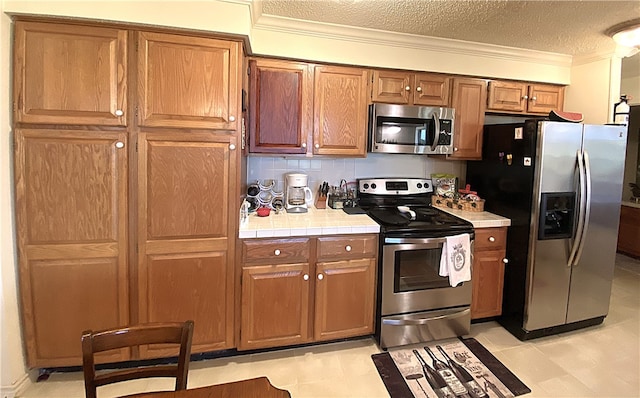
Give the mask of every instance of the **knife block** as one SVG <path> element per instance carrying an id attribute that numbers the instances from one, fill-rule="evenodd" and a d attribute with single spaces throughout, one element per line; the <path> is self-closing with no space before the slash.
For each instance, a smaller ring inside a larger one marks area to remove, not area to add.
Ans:
<path id="1" fill-rule="evenodd" d="M 322 195 L 318 194 L 315 201 L 315 204 L 314 204 L 317 209 L 326 209 L 327 201 L 327 196 Z"/>

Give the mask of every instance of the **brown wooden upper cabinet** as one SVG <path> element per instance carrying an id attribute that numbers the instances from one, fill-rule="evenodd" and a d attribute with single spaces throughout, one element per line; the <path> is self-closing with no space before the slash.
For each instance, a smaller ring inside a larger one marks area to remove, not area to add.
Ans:
<path id="1" fill-rule="evenodd" d="M 522 82 L 516 82 L 492 80 L 488 86 L 488 96 L 487 111 L 498 111 L 502 113 L 518 113 L 548 115 L 551 110 L 563 110 L 564 96 L 564 87 L 560 86 L 544 84 L 534 84 Z"/>
<path id="2" fill-rule="evenodd" d="M 352 156 L 364 157 L 366 153 L 367 115 L 367 73 L 365 69 L 353 67 L 325 66 L 289 61 L 262 59 L 253 59 L 250 63 L 250 152 L 257 153 L 301 154 Z"/>
<path id="3" fill-rule="evenodd" d="M 241 114 L 237 104 L 241 89 L 239 82 L 239 64 L 241 60 L 241 44 L 237 42 L 208 38 L 159 33 L 138 32 L 138 122 L 141 126 L 209 129 L 226 130 L 238 130 Z"/>
<path id="4" fill-rule="evenodd" d="M 250 64 L 250 102 L 249 107 L 250 131 L 249 150 L 254 153 L 294 153 L 305 154 L 311 142 L 313 123 L 312 113 L 313 87 L 313 66 L 307 63 L 265 59 L 251 59 Z"/>
<path id="5" fill-rule="evenodd" d="M 482 155 L 483 130 L 484 126 L 484 116 L 486 108 L 487 88 L 487 80 L 470 78 L 453 78 L 452 100 L 451 107 L 455 109 L 454 134 L 454 152 L 448 158 L 457 159 L 481 159 Z"/>
<path id="6" fill-rule="evenodd" d="M 325 66 L 316 66 L 314 70 L 314 101 L 313 154 L 324 155 L 358 156 L 366 157 L 367 120 L 368 114 L 367 78 L 368 74 L 366 69 L 351 67 Z"/>
<path id="7" fill-rule="evenodd" d="M 18 21 L 15 26 L 14 71 L 14 113 L 16 122 L 42 124 L 89 125 L 126 126 L 127 106 L 127 31 L 120 29 Z"/>
<path id="8" fill-rule="evenodd" d="M 450 100 L 450 83 L 451 79 L 449 76 L 432 73 L 414 73 L 401 71 L 375 70 L 372 73 L 372 85 L 371 98 L 372 102 L 432 106 L 449 106 Z"/>

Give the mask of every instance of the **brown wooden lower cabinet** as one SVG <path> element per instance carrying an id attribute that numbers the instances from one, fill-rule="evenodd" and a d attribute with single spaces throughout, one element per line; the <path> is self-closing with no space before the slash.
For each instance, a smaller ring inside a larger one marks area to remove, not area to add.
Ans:
<path id="1" fill-rule="evenodd" d="M 471 319 L 477 319 L 498 316 L 502 314 L 502 307 L 506 246 L 506 238 L 507 226 L 497 228 L 488 228 L 476 229 L 475 233 L 473 266 L 472 275 L 472 290 Z"/>
<path id="2" fill-rule="evenodd" d="M 640 257 L 640 208 L 636 208 L 628 206 L 621 206 L 620 221 L 617 246 L 617 250 L 623 253 L 638 257 Z"/>
<path id="3" fill-rule="evenodd" d="M 373 333 L 374 323 L 377 235 L 347 235 L 315 238 L 251 239 L 242 241 L 243 251 L 240 340 L 237 349 L 243 350 L 282 346 L 366 335 Z M 324 261 L 330 254 L 339 261 Z"/>

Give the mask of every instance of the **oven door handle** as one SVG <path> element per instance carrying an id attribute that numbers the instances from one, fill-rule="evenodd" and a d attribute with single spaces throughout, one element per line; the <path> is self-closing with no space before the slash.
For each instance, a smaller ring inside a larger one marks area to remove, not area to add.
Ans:
<path id="1" fill-rule="evenodd" d="M 455 318 L 468 315 L 470 313 L 470 309 L 468 308 L 461 311 L 454 312 L 446 314 L 431 317 L 416 319 L 383 319 L 382 322 L 384 324 L 397 326 L 414 325 L 423 325 L 435 320 L 446 319 L 451 318 Z"/>
<path id="2" fill-rule="evenodd" d="M 395 238 L 385 237 L 384 242 L 386 244 L 443 244 L 447 241 L 445 237 L 437 238 Z M 469 232 L 470 242 L 474 240 L 475 235 L 472 231 L 470 234 Z"/>

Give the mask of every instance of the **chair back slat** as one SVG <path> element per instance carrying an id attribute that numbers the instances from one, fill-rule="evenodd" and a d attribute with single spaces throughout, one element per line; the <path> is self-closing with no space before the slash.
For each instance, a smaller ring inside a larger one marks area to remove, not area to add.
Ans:
<path id="1" fill-rule="evenodd" d="M 83 332 L 82 339 L 83 367 L 86 398 L 96 398 L 96 389 L 100 386 L 113 383 L 141 378 L 158 377 L 175 377 L 175 390 L 183 390 L 187 388 L 187 379 L 194 324 L 192 320 L 181 323 L 152 323 L 96 332 L 88 331 Z M 168 365 L 156 366 L 142 366 L 130 369 L 110 371 L 96 376 L 95 363 L 95 353 L 116 349 L 150 344 L 174 344 L 180 347 L 177 363 Z"/>

